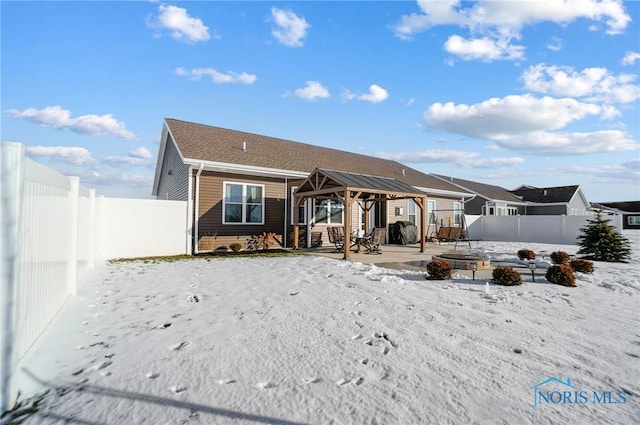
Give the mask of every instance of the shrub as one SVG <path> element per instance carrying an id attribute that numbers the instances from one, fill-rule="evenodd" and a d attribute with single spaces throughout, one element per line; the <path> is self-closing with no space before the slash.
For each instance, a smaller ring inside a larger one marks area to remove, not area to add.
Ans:
<path id="1" fill-rule="evenodd" d="M 587 273 L 593 273 L 594 271 L 594 267 L 593 262 L 587 260 L 581 259 L 573 259 L 575 260 L 571 260 L 570 265 L 574 272 Z"/>
<path id="2" fill-rule="evenodd" d="M 570 260 L 570 256 L 568 253 L 561 251 L 552 252 L 552 253 L 550 257 L 554 264 L 568 264 Z"/>
<path id="3" fill-rule="evenodd" d="M 547 281 L 554 283 L 565 286 L 576 286 L 575 282 L 575 278 L 571 266 L 564 264 L 558 264 L 560 265 L 555 265 L 548 268 L 545 277 Z"/>
<path id="4" fill-rule="evenodd" d="M 231 243 L 229 246 L 230 249 L 235 253 L 239 252 L 242 248 L 242 244 L 238 243 Z"/>
<path id="5" fill-rule="evenodd" d="M 512 286 L 521 284 L 522 280 L 520 273 L 509 267 L 498 267 L 493 270 L 492 274 L 494 283 L 500 285 L 508 286 Z"/>
<path id="6" fill-rule="evenodd" d="M 517 252 L 517 254 L 519 259 L 522 260 L 531 260 L 535 259 L 535 254 L 532 250 L 526 249 L 522 249 Z"/>
<path id="7" fill-rule="evenodd" d="M 581 235 L 578 236 L 578 245 L 581 247 L 577 253 L 579 255 L 583 255 L 586 259 L 590 260 L 610 262 L 628 262 L 631 252 L 629 241 L 623 236 L 611 225 L 610 220 L 602 218 L 602 211 L 597 211 L 596 217 L 588 221 L 588 224 L 580 229 Z"/>
<path id="8" fill-rule="evenodd" d="M 228 248 L 225 246 L 220 246 L 215 249 L 214 252 L 219 253 L 224 253 L 228 251 Z"/>
<path id="9" fill-rule="evenodd" d="M 429 275 L 428 279 L 435 280 L 440 280 L 447 279 L 451 278 L 451 272 L 452 268 L 450 263 L 446 261 L 442 260 L 433 260 L 427 264 L 427 271 Z"/>

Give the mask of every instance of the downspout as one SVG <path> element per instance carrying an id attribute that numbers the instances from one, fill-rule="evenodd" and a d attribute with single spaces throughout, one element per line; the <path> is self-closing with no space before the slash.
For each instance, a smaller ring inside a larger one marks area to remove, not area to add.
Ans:
<path id="1" fill-rule="evenodd" d="M 199 242 L 198 238 L 199 232 L 199 220 L 198 216 L 199 212 L 199 197 L 200 177 L 204 167 L 204 163 L 200 163 L 198 170 L 196 174 L 195 185 L 194 220 L 194 255 L 198 254 Z"/>
<path id="2" fill-rule="evenodd" d="M 284 215 L 283 213 L 284 218 L 283 235 L 283 239 L 282 243 L 283 247 L 286 247 L 287 239 L 287 208 L 289 196 L 288 191 L 288 178 L 285 177 L 284 180 Z"/>

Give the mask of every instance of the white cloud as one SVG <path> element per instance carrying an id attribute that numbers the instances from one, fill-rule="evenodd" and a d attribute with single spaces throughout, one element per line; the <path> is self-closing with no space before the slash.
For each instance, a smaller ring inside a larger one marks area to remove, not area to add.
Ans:
<path id="1" fill-rule="evenodd" d="M 311 25 L 307 23 L 305 19 L 288 10 L 274 8 L 271 9 L 271 13 L 275 26 L 272 30 L 272 35 L 282 44 L 292 47 L 301 47 L 309 29 Z"/>
<path id="2" fill-rule="evenodd" d="M 624 58 L 622 60 L 622 64 L 623 66 L 627 66 L 634 65 L 636 61 L 640 60 L 640 53 L 637 52 L 627 51 Z"/>
<path id="3" fill-rule="evenodd" d="M 16 118 L 23 118 L 45 126 L 61 129 L 67 128 L 78 133 L 88 134 L 94 136 L 109 135 L 128 140 L 134 139 L 135 135 L 126 129 L 126 125 L 123 122 L 116 120 L 111 114 L 99 115 L 90 114 L 72 118 L 69 110 L 62 109 L 60 106 L 49 106 L 42 109 L 29 108 L 22 111 L 11 109 L 5 112 Z"/>
<path id="4" fill-rule="evenodd" d="M 563 46 L 563 40 L 557 37 L 553 37 L 546 45 L 546 47 L 550 50 L 557 52 L 562 50 Z"/>
<path id="5" fill-rule="evenodd" d="M 186 9 L 170 5 L 160 5 L 158 9 L 158 16 L 157 21 L 147 23 L 151 26 L 169 30 L 171 37 L 177 40 L 184 41 L 191 43 L 209 40 L 210 37 L 208 27 L 203 23 L 201 19 L 189 16 Z"/>
<path id="6" fill-rule="evenodd" d="M 317 98 L 327 98 L 331 96 L 327 88 L 322 85 L 319 81 L 307 81 L 305 88 L 299 88 L 294 91 L 295 96 L 303 99 L 310 100 L 314 100 Z"/>
<path id="7" fill-rule="evenodd" d="M 459 36 L 451 36 L 444 47 L 452 54 L 461 55 L 465 60 L 478 59 L 487 61 L 501 59 L 519 59 L 524 57 L 524 46 L 512 45 L 511 40 L 520 38 L 522 27 L 544 22 L 566 25 L 578 19 L 585 19 L 605 24 L 607 34 L 617 34 L 623 32 L 631 21 L 621 0 L 532 1 L 505 1 L 483 0 L 463 3 L 459 0 L 417 0 L 420 12 L 402 16 L 392 29 L 397 37 L 406 40 L 411 40 L 415 34 L 425 31 L 433 27 L 444 25 L 454 25 L 469 30 L 471 37 L 466 40 Z M 552 48 L 557 48 L 559 44 L 552 44 Z"/>
<path id="8" fill-rule="evenodd" d="M 444 46 L 446 51 L 459 57 L 464 60 L 481 60 L 489 62 L 496 60 L 509 60 L 520 59 L 524 57 L 524 46 L 518 45 L 512 45 L 509 38 L 497 39 L 493 39 L 488 37 L 465 39 L 458 35 L 454 35 L 449 37 Z"/>
<path id="9" fill-rule="evenodd" d="M 116 165 L 123 164 L 137 166 L 145 166 L 151 164 L 151 153 L 148 149 L 144 147 L 139 148 L 129 152 L 128 156 L 108 156 L 104 158 L 105 162 L 112 165 Z"/>
<path id="10" fill-rule="evenodd" d="M 63 162 L 78 165 L 85 165 L 93 162 L 90 152 L 86 148 L 80 147 L 47 146 L 46 146 L 28 146 L 26 149 L 26 153 L 29 157 L 36 158 L 44 158 L 50 160 Z"/>
<path id="11" fill-rule="evenodd" d="M 230 71 L 226 73 L 222 73 L 211 67 L 205 68 L 194 68 L 190 70 L 186 70 L 185 68 L 180 67 L 175 70 L 176 75 L 187 77 L 198 82 L 202 77 L 206 76 L 210 77 L 213 82 L 219 84 L 228 84 L 232 83 L 247 84 L 253 84 L 257 79 L 256 75 L 245 73 L 247 72 L 238 73 Z"/>
<path id="12" fill-rule="evenodd" d="M 493 98 L 474 105 L 447 103 L 434 103 L 425 113 L 425 120 L 431 129 L 463 134 L 473 137 L 493 139 L 502 135 L 506 135 L 561 128 L 574 121 L 589 115 L 599 115 L 603 109 L 599 106 L 594 104 L 581 103 L 573 99 L 555 99 L 550 97 L 536 98 L 530 95 L 514 95 L 501 98 Z"/>
<path id="13" fill-rule="evenodd" d="M 403 39 L 411 39 L 413 35 L 438 25 L 456 25 L 480 32 L 488 30 L 504 33 L 519 32 L 524 26 L 544 22 L 549 22 L 566 25 L 580 18 L 605 23 L 608 34 L 617 34 L 623 32 L 632 20 L 624 9 L 623 3 L 618 0 L 590 0 L 535 2 L 537 1 L 504 1 L 482 0 L 471 3 L 469 7 L 461 7 L 462 2 L 458 0 L 417 0 L 421 12 L 403 16 L 393 28 L 396 36 Z"/>
<path id="14" fill-rule="evenodd" d="M 380 103 L 388 98 L 388 91 L 376 84 L 372 84 L 369 88 L 369 93 L 358 96 L 358 99 L 372 103 Z"/>
<path id="15" fill-rule="evenodd" d="M 524 163 L 524 159 L 519 157 L 497 158 L 481 158 L 480 154 L 476 152 L 464 151 L 431 149 L 417 152 L 388 153 L 380 152 L 378 156 L 386 159 L 390 159 L 407 164 L 412 163 L 422 164 L 423 163 L 450 163 L 465 168 L 499 168 L 515 166 Z"/>
<path id="16" fill-rule="evenodd" d="M 573 165 L 565 169 L 559 171 L 586 175 L 598 178 L 598 180 L 604 183 L 614 183 L 629 182 L 633 183 L 635 188 L 637 188 L 637 183 L 640 179 L 640 169 L 631 167 L 630 167 L 625 163 L 621 165 L 603 165 L 599 164 L 585 165 Z"/>
<path id="17" fill-rule="evenodd" d="M 493 141 L 500 148 L 535 154 L 550 156 L 637 150 L 639 143 L 623 131 L 607 130 L 592 132 L 557 132 L 570 124 L 590 116 L 598 116 L 608 118 L 612 113 L 612 109 L 567 98 L 557 99 L 549 97 L 537 98 L 527 94 L 520 96 L 515 95 L 502 98 L 493 98 L 474 105 L 447 103 L 434 103 L 424 114 L 425 122 L 431 130 L 453 133 L 475 138 Z"/>
<path id="18" fill-rule="evenodd" d="M 139 148 L 129 152 L 130 157 L 145 159 L 151 159 L 152 156 L 150 151 L 146 148 L 145 147 L 141 147 Z"/>
<path id="19" fill-rule="evenodd" d="M 543 63 L 529 67 L 520 78 L 523 80 L 525 89 L 537 92 L 559 96 L 584 97 L 588 100 L 621 103 L 630 103 L 640 98 L 640 86 L 631 84 L 636 79 L 636 75 L 628 74 L 614 75 L 605 68 L 586 68 L 578 72 L 571 67 L 564 66 L 550 66 Z"/>
<path id="20" fill-rule="evenodd" d="M 511 136 L 496 142 L 500 146 L 509 149 L 527 153 L 548 156 L 557 156 L 630 151 L 636 151 L 640 149 L 640 144 L 625 132 L 617 130 L 604 130 L 591 132 L 547 132 L 543 131 Z"/>

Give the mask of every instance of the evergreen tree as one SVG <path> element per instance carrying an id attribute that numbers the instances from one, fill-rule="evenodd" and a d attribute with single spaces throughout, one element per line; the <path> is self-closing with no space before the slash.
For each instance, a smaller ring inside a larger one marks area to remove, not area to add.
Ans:
<path id="1" fill-rule="evenodd" d="M 629 241 L 616 230 L 613 226 L 608 223 L 611 221 L 602 217 L 602 211 L 598 211 L 595 218 L 588 220 L 588 224 L 580 229 L 581 234 L 577 237 L 580 248 L 577 254 L 582 255 L 587 259 L 596 261 L 615 262 L 626 262 L 630 257 L 631 250 Z"/>

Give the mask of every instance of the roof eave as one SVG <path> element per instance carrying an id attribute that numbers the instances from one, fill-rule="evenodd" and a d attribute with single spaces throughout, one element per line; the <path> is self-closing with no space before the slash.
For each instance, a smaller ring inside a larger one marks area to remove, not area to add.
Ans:
<path id="1" fill-rule="evenodd" d="M 307 172 L 272 168 L 220 162 L 214 161 L 201 160 L 192 158 L 185 158 L 184 160 L 185 164 L 192 165 L 203 165 L 205 171 L 209 171 L 222 172 L 236 174 L 242 174 L 265 177 L 288 178 L 305 178 L 310 174 Z"/>

